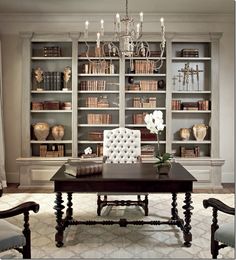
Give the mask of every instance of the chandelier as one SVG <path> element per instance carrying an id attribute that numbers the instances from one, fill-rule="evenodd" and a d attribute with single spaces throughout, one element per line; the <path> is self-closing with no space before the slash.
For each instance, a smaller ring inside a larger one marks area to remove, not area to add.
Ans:
<path id="1" fill-rule="evenodd" d="M 102 41 L 102 37 L 104 36 L 104 20 L 102 19 L 100 23 L 100 30 L 97 34 L 96 44 L 95 51 L 95 56 L 101 58 L 105 56 L 112 57 L 117 56 L 121 58 L 128 57 L 145 57 L 149 59 L 151 55 L 151 51 L 149 45 L 147 41 L 142 40 L 143 32 L 143 14 L 141 11 L 139 15 L 140 18 L 138 23 L 135 23 L 135 19 L 128 15 L 128 0 L 126 0 L 126 12 L 125 17 L 121 18 L 119 13 L 116 14 L 114 22 L 114 35 L 112 41 Z M 165 36 L 165 32 L 164 19 L 160 18 L 161 28 L 160 55 L 158 55 L 159 59 L 155 59 L 155 69 L 161 68 L 163 61 L 163 56 L 165 49 L 165 45 L 166 41 Z M 87 20 L 85 23 L 84 37 L 87 48 L 86 55 L 89 60 L 89 44 L 87 43 L 88 35 L 89 22 Z"/>

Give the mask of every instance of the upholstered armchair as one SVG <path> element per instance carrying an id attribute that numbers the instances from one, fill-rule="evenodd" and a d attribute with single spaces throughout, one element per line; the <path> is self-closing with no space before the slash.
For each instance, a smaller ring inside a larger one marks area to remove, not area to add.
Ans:
<path id="1" fill-rule="evenodd" d="M 220 224 L 219 226 L 217 216 L 218 218 L 218 211 L 224 212 L 224 213 L 232 215 L 235 215 L 235 209 L 231 207 L 228 206 L 219 200 L 214 198 L 210 198 L 206 200 L 203 200 L 203 206 L 206 208 L 211 207 L 213 208 L 212 212 L 213 220 L 212 218 L 211 233 L 211 250 L 212 258 L 216 260 L 219 253 L 219 249 L 229 246 L 234 248 L 235 246 L 234 225 L 234 221 L 233 219 L 231 223 Z"/>
<path id="2" fill-rule="evenodd" d="M 141 162 L 141 134 L 139 130 L 133 130 L 125 128 L 118 128 L 111 130 L 104 130 L 103 141 L 103 163 L 137 163 Z M 148 215 L 148 194 L 136 194 L 138 199 L 134 201 L 128 200 L 119 200 L 109 201 L 107 195 L 130 195 L 131 193 L 126 194 L 120 193 L 105 193 L 107 194 L 102 193 L 98 193 L 97 204 L 97 213 L 100 217 L 102 208 L 106 206 L 130 206 L 135 205 L 139 206 L 143 208 L 146 216 Z M 144 199 L 141 198 L 142 195 L 144 195 Z M 104 196 L 102 200 L 101 196 Z"/>
<path id="3" fill-rule="evenodd" d="M 31 259 L 31 243 L 30 232 L 31 234 L 29 223 L 29 211 L 32 211 L 36 213 L 39 211 L 39 205 L 34 202 L 27 202 L 8 210 L 0 211 L 0 252 L 7 251 L 5 250 L 15 249 L 23 254 L 23 258 L 27 259 Z M 23 231 L 18 227 L 10 223 L 4 219 L 12 217 L 21 214 L 23 215 L 24 219 Z"/>

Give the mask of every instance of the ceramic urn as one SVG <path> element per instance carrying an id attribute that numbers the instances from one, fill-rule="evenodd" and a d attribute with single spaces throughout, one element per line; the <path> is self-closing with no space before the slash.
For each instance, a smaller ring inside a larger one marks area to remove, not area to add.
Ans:
<path id="1" fill-rule="evenodd" d="M 195 124 L 193 127 L 193 134 L 196 140 L 199 141 L 203 141 L 207 133 L 207 128 L 209 127 L 202 123 L 198 123 L 200 124 Z"/>

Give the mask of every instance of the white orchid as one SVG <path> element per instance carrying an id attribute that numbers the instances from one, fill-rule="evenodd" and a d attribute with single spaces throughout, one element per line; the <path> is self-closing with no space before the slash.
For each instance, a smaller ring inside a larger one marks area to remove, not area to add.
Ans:
<path id="1" fill-rule="evenodd" d="M 144 120 L 146 124 L 146 128 L 150 130 L 151 133 L 159 134 L 159 131 L 163 131 L 164 129 L 163 119 L 163 115 L 162 111 L 158 110 L 160 111 L 155 110 L 154 112 L 146 115 L 144 119 Z"/>
<path id="2" fill-rule="evenodd" d="M 159 135 L 160 131 L 163 131 L 165 126 L 164 127 L 163 120 L 163 115 L 162 111 L 158 110 L 159 111 L 155 110 L 154 112 L 146 115 L 144 119 L 144 120 L 146 124 L 146 128 L 150 130 L 150 132 L 155 134 L 157 135 L 158 149 L 157 154 L 158 162 L 155 164 L 160 164 L 169 163 L 169 162 L 172 157 L 172 155 L 168 153 L 166 153 L 161 156 L 160 152 Z"/>

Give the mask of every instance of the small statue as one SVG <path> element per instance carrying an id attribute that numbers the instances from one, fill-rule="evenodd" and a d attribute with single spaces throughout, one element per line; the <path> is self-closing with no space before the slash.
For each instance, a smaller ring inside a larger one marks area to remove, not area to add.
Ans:
<path id="1" fill-rule="evenodd" d="M 40 85 L 40 84 L 43 80 L 43 70 L 39 67 L 35 69 L 34 72 L 34 76 L 37 83 L 37 90 L 42 90 L 41 86 Z"/>
<path id="2" fill-rule="evenodd" d="M 72 73 L 71 67 L 68 66 L 64 68 L 64 73 L 63 71 L 64 74 L 63 79 L 65 83 L 65 88 L 64 86 L 63 90 L 68 90 L 67 85 L 67 84 L 69 81 L 71 77 L 71 71 Z"/>

